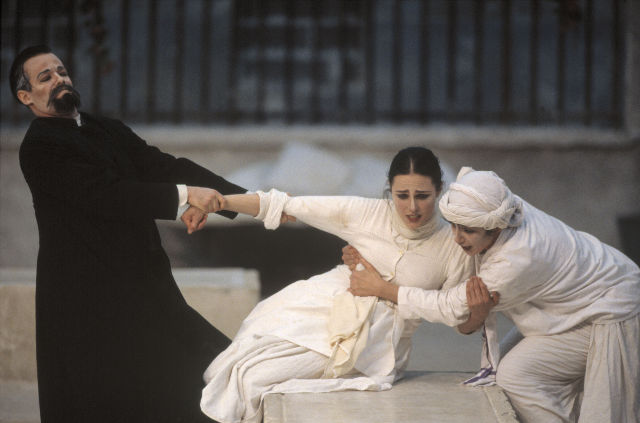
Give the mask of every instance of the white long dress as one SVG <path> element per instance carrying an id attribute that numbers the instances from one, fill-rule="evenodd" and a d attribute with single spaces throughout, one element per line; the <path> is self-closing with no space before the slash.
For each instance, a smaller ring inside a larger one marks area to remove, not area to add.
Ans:
<path id="1" fill-rule="evenodd" d="M 265 394 L 272 392 L 323 392 L 345 390 L 388 390 L 407 364 L 411 347 L 410 338 L 421 321 L 419 316 L 385 301 L 377 302 L 371 315 L 367 343 L 355 362 L 354 371 L 339 379 L 320 379 L 332 351 L 327 326 L 334 297 L 348 289 L 350 271 L 346 266 L 340 265 L 326 273 L 293 283 L 279 292 L 259 303 L 245 320 L 231 345 L 211 363 L 204 375 L 206 384 L 201 401 L 202 411 L 213 419 L 227 423 L 260 421 L 262 417 L 261 403 Z M 362 256 L 377 269 L 385 280 L 423 289 L 439 289 L 451 287 L 469 278 L 473 263 L 454 242 L 448 225 L 438 214 L 417 232 L 403 226 L 390 201 L 355 197 L 292 197 L 283 208 L 285 212 L 312 226 L 340 237 L 358 249 Z"/>

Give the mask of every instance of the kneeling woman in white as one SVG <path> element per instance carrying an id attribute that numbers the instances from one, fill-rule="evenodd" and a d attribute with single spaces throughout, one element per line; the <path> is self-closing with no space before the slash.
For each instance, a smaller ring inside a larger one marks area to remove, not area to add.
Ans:
<path id="1" fill-rule="evenodd" d="M 439 204 L 443 217 L 451 223 L 456 241 L 464 251 L 475 259 L 476 272 L 489 289 L 500 293 L 500 303 L 494 309 L 509 317 L 524 337 L 500 362 L 492 324 L 492 313 L 486 322 L 489 355 L 488 370 L 497 369 L 497 382 L 507 393 L 523 422 L 637 422 L 640 411 L 640 270 L 629 258 L 589 234 L 577 231 L 530 205 L 512 193 L 496 173 L 462 168 L 456 181 L 442 197 Z M 463 322 L 450 316 L 461 315 L 467 307 L 463 299 L 466 283 L 445 291 L 432 291 L 406 287 L 399 287 L 398 302 L 400 309 L 405 306 L 427 320 L 459 325 Z M 583 388 L 584 394 L 581 407 L 576 398 Z"/>
<path id="2" fill-rule="evenodd" d="M 421 321 L 419 317 L 388 301 L 354 296 L 348 293 L 350 272 L 347 266 L 340 265 L 326 273 L 292 284 L 258 304 L 244 322 L 232 344 L 211 363 L 204 376 L 207 385 L 203 391 L 201 409 L 210 417 L 222 422 L 260 422 L 262 417 L 262 399 L 267 392 L 323 392 L 345 390 L 386 390 L 400 376 L 408 361 L 411 344 L 409 339 Z M 453 241 L 447 223 L 433 210 L 442 185 L 442 174 L 437 158 L 427 149 L 412 146 L 399 152 L 390 166 L 389 179 L 392 200 L 351 197 L 293 197 L 277 192 L 227 196 L 225 208 L 263 218 L 267 227 L 276 228 L 283 212 L 319 229 L 338 236 L 359 249 L 363 257 L 375 265 L 385 280 L 423 289 L 441 289 L 463 281 L 470 275 L 472 263 Z"/>

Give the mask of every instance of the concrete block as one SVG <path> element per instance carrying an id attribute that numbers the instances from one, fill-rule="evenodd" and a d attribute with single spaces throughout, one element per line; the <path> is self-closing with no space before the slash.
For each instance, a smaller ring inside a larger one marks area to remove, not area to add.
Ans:
<path id="1" fill-rule="evenodd" d="M 5 423 L 40 423 L 37 383 L 24 381 L 0 381 L 0 422 Z"/>
<path id="2" fill-rule="evenodd" d="M 258 271 L 236 268 L 196 268 L 194 269 L 173 269 L 174 276 L 187 302 L 210 322 L 229 337 L 233 337 L 239 328 L 243 320 L 259 300 L 260 285 Z M 35 328 L 35 269 L 0 268 L 0 381 L 18 380 L 29 381 L 36 381 Z"/>
<path id="3" fill-rule="evenodd" d="M 391 390 L 380 392 L 366 392 L 355 391 L 323 393 L 270 394 L 265 397 L 264 410 L 264 423 L 330 423 L 339 422 L 362 423 L 388 423 L 392 422 L 415 423 L 431 422 L 446 423 L 464 423 L 468 422 L 483 423 L 517 423 L 516 415 L 504 394 L 499 387 L 477 388 L 463 386 L 459 384 L 473 373 L 407 372 L 406 377 L 395 384 Z"/>
<path id="4" fill-rule="evenodd" d="M 213 325 L 226 335 L 231 338 L 235 335 L 244 319 L 256 305 L 260 298 L 260 284 L 258 271 L 251 269 L 229 268 L 182 268 L 173 270 L 174 277 L 178 284 L 180 289 L 188 304 L 196 310 Z"/>
<path id="5" fill-rule="evenodd" d="M 28 269 L 0 269 L 0 380 L 27 380 L 36 381 L 35 328 L 35 271 Z"/>

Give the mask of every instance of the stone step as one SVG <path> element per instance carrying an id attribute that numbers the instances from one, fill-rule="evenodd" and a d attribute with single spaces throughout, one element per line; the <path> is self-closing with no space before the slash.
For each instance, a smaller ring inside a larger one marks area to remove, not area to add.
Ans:
<path id="1" fill-rule="evenodd" d="M 233 337 L 241 325 L 242 321 L 259 301 L 260 287 L 258 272 L 250 269 L 232 268 L 190 268 L 173 270 L 174 277 L 187 302 L 210 322 L 229 337 Z M 36 381 L 35 345 L 35 269 L 0 268 L 0 380 L 13 380 Z"/>
<path id="2" fill-rule="evenodd" d="M 476 423 L 517 423 L 515 414 L 504 393 L 498 386 L 475 388 L 460 386 L 460 382 L 472 374 L 470 373 L 410 371 L 404 379 L 396 383 L 390 391 L 378 392 L 341 392 L 329 393 L 271 394 L 266 396 L 264 423 L 332 423 L 339 422 L 362 423 L 423 423 L 427 422 L 450 423 L 466 423 L 472 421 Z M 21 381 L 0 381 L 0 423 L 40 423 L 36 383 Z"/>
<path id="3" fill-rule="evenodd" d="M 37 383 L 25 381 L 4 381 L 0 380 L 0 422 L 5 423 L 40 423 Z"/>
<path id="4" fill-rule="evenodd" d="M 361 423 L 423 423 L 427 422 L 448 423 L 514 423 L 518 421 L 515 413 L 503 391 L 498 386 L 486 387 L 467 387 L 459 384 L 474 373 L 410 371 L 388 391 L 378 392 L 355 391 L 322 393 L 269 394 L 265 397 L 264 410 L 264 423 L 333 423 L 338 422 Z"/>

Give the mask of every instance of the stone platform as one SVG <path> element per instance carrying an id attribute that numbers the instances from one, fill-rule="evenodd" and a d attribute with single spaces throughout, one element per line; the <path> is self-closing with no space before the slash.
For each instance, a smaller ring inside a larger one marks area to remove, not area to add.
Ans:
<path id="1" fill-rule="evenodd" d="M 514 412 L 503 391 L 497 386 L 481 388 L 466 387 L 459 384 L 473 374 L 469 373 L 409 371 L 405 378 L 397 382 L 390 391 L 378 392 L 363 392 L 357 391 L 322 393 L 272 394 L 265 396 L 265 408 L 264 423 L 334 423 L 338 422 L 361 423 L 464 423 L 468 422 L 481 423 L 514 423 L 518 421 Z"/>
<path id="2" fill-rule="evenodd" d="M 187 302 L 210 322 L 229 337 L 233 337 L 239 328 L 242 321 L 259 301 L 260 290 L 259 275 L 255 270 L 236 268 L 193 268 L 189 269 L 173 269 L 173 275 Z M 35 352 L 35 269 L 0 268 L 0 380 L 15 380 L 36 381 Z"/>
<path id="3" fill-rule="evenodd" d="M 40 423 L 37 383 L 33 381 L 12 381 L 0 380 L 0 423 Z"/>
<path id="4" fill-rule="evenodd" d="M 271 394 L 265 397 L 265 412 L 264 423 L 428 423 L 517 423 L 516 415 L 502 390 L 497 387 L 474 388 L 461 386 L 459 382 L 468 377 L 471 373 L 409 371 L 404 379 L 396 383 L 390 391 L 378 392 L 358 392 L 354 391 L 329 393 Z M 39 423 L 36 382 L 0 381 L 0 423 Z"/>

